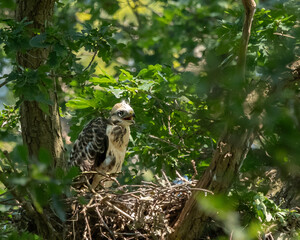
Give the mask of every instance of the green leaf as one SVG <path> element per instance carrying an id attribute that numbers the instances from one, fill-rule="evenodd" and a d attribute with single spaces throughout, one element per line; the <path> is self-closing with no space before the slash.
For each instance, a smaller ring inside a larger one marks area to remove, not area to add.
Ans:
<path id="1" fill-rule="evenodd" d="M 81 196 L 80 195 L 79 200 L 80 204 L 85 205 L 89 203 L 89 200 Z"/>
<path id="2" fill-rule="evenodd" d="M 53 200 L 52 205 L 53 203 L 53 208 L 55 212 L 60 219 L 61 221 L 65 222 L 66 220 L 66 214 L 64 208 L 63 203 L 55 194 L 52 199 Z"/>
<path id="3" fill-rule="evenodd" d="M 27 177 L 18 177 L 16 178 L 11 178 L 10 181 L 12 184 L 22 186 L 26 186 L 30 181 L 31 180 Z"/>
<path id="4" fill-rule="evenodd" d="M 120 69 L 121 73 L 122 72 L 119 76 L 119 80 L 121 81 L 128 80 L 132 80 L 133 78 L 133 76 L 127 71 L 123 69 Z"/>
<path id="5" fill-rule="evenodd" d="M 75 177 L 79 175 L 80 171 L 78 167 L 74 166 L 70 168 L 65 177 L 65 179 L 71 180 Z"/>
<path id="6" fill-rule="evenodd" d="M 101 102 L 106 98 L 108 97 L 106 92 L 99 90 L 95 90 L 97 91 L 94 91 L 93 95 L 95 99 L 96 100 L 94 101 Z"/>
<path id="7" fill-rule="evenodd" d="M 52 157 L 50 153 L 47 149 L 43 148 L 40 148 L 39 153 L 39 161 L 43 163 L 44 163 L 49 166 L 52 162 L 53 162 Z"/>
<path id="8" fill-rule="evenodd" d="M 105 88 L 108 92 L 112 93 L 116 98 L 120 98 L 124 92 L 124 90 L 118 89 L 112 88 L 114 87 L 108 87 L 110 88 Z"/>
<path id="9" fill-rule="evenodd" d="M 115 83 L 117 82 L 114 78 L 105 76 L 106 77 L 94 77 L 89 80 L 92 83 L 97 84 L 101 84 L 99 85 L 104 84 L 111 83 Z"/>
<path id="10" fill-rule="evenodd" d="M 7 8 L 14 9 L 16 5 L 15 6 L 15 1 L 13 0 L 7 0 L 3 1 L 0 1 L 0 8 L 2 9 Z"/>
<path id="11" fill-rule="evenodd" d="M 138 89 L 145 91 L 149 91 L 156 83 L 154 81 L 146 80 L 138 80 L 140 81 L 138 82 L 142 84 L 139 84 Z"/>
<path id="12" fill-rule="evenodd" d="M 49 105 L 41 102 L 39 102 L 39 106 L 42 111 L 47 115 L 50 116 L 49 107 Z"/>
<path id="13" fill-rule="evenodd" d="M 88 107 L 96 108 L 97 106 L 97 105 L 94 100 L 89 100 L 78 97 L 78 98 L 73 99 L 69 100 L 67 104 L 65 105 L 69 108 L 74 109 L 81 109 L 90 108 Z"/>
<path id="14" fill-rule="evenodd" d="M 46 37 L 46 33 L 42 33 L 42 34 L 37 35 L 32 38 L 29 42 L 29 43 L 31 47 L 44 48 L 48 46 L 49 45 L 45 43 Z"/>
<path id="15" fill-rule="evenodd" d="M 15 153 L 15 150 L 17 154 L 14 158 L 14 159 L 18 158 L 16 159 L 23 161 L 24 163 L 28 163 L 28 151 L 26 147 L 22 145 L 18 145 L 14 150 Z"/>

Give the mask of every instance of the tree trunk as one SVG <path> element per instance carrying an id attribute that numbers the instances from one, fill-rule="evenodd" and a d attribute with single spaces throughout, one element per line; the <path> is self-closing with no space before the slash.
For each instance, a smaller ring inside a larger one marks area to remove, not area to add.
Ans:
<path id="1" fill-rule="evenodd" d="M 49 115 L 43 112 L 38 102 L 25 100 L 21 105 L 20 110 L 23 142 L 28 148 L 29 155 L 32 157 L 37 157 L 40 148 L 43 148 L 49 151 L 53 159 L 53 166 L 65 167 L 63 156 L 63 144 L 58 107 L 55 86 L 55 80 L 53 80 L 53 89 L 49 89 L 49 97 L 53 104 L 49 108 Z M 39 31 L 40 33 L 44 32 L 47 25 L 53 14 L 55 0 L 17 0 L 16 18 L 18 22 L 27 17 L 27 21 L 32 21 L 27 30 L 31 36 L 34 36 L 33 29 Z M 49 48 L 35 48 L 23 53 L 19 52 L 17 56 L 17 61 L 19 65 L 25 68 L 37 69 L 47 60 L 49 52 Z"/>
<path id="2" fill-rule="evenodd" d="M 208 189 L 217 194 L 226 193 L 230 187 L 234 179 L 238 174 L 243 161 L 247 154 L 254 140 L 255 134 L 258 128 L 258 123 L 255 118 L 257 118 L 260 113 L 255 113 L 255 117 L 251 115 L 255 101 L 250 94 L 244 98 L 245 100 L 243 106 L 244 112 L 240 118 L 248 119 L 248 124 L 242 126 L 238 124 L 239 120 L 237 118 L 235 125 L 228 125 L 222 136 L 220 138 L 210 166 L 206 170 L 196 186 L 198 188 Z M 195 191 L 186 203 L 174 227 L 175 231 L 169 236 L 169 240 L 182 239 L 192 240 L 195 239 L 199 239 L 203 233 L 208 217 L 205 211 L 199 208 L 198 200 L 200 193 Z M 237 77 L 241 82 L 245 81 L 246 63 L 246 57 L 252 22 L 256 7 L 256 4 L 254 0 L 241 0 L 245 9 L 245 17 L 240 49 L 237 64 Z"/>
<path id="3" fill-rule="evenodd" d="M 234 177 L 238 175 L 239 169 L 251 146 L 261 124 L 260 118 L 263 117 L 260 112 L 252 113 L 252 118 L 250 118 L 250 112 L 252 112 L 254 104 L 255 104 L 249 95 L 244 105 L 245 115 L 249 117 L 249 122 L 248 127 L 234 126 L 225 130 L 218 143 L 216 151 L 214 153 L 212 161 L 210 165 L 206 170 L 196 186 L 198 188 L 208 189 L 217 194 L 222 193 L 226 193 L 234 179 Z M 197 200 L 202 195 L 197 191 L 195 191 L 186 203 L 174 227 L 175 232 L 169 236 L 168 240 L 179 239 L 199 239 L 202 234 L 207 222 L 209 216 L 206 213 L 201 207 Z M 282 73 L 282 80 L 268 90 L 269 96 L 265 96 L 264 94 L 259 94 L 262 101 L 265 97 L 265 101 L 278 95 L 283 91 L 283 89 L 292 86 L 300 80 L 300 65 L 297 61 L 290 74 Z M 294 196 L 297 196 L 297 192 L 291 191 L 291 200 L 295 201 Z M 282 193 L 287 194 L 284 190 Z M 259 90 L 263 92 L 263 88 Z"/>
<path id="4" fill-rule="evenodd" d="M 219 141 L 211 163 L 204 173 L 202 177 L 197 184 L 195 188 L 201 188 L 210 190 L 215 193 L 226 193 L 226 192 L 237 175 L 240 167 L 250 148 L 254 139 L 255 134 L 253 129 L 246 129 L 236 130 L 232 128 L 226 130 L 224 134 Z M 174 227 L 175 231 L 168 239 L 199 239 L 205 227 L 208 217 L 205 211 L 204 211 L 199 208 L 199 204 L 197 200 L 201 194 L 197 191 L 195 191 L 186 203 L 182 212 Z"/>
<path id="5" fill-rule="evenodd" d="M 29 156 L 37 159 L 39 151 L 42 148 L 48 150 L 53 160 L 53 167 L 57 166 L 64 167 L 63 150 L 64 150 L 63 145 L 57 99 L 55 87 L 55 80 L 53 80 L 53 88 L 48 90 L 49 97 L 52 102 L 52 106 L 48 106 L 49 110 L 49 114 L 43 112 L 38 102 L 34 101 L 28 101 L 25 99 L 20 106 L 21 126 L 23 142 L 28 148 Z M 53 14 L 54 6 L 56 0 L 17 0 L 16 15 L 16 20 L 19 21 L 25 19 L 33 23 L 27 26 L 26 32 L 30 37 L 34 36 L 36 32 L 43 33 Z M 34 221 L 39 235 L 46 239 L 58 239 L 60 238 L 49 221 L 44 213 L 39 213 L 35 208 L 33 204 L 24 200 L 23 196 L 19 196 L 17 192 L 12 190 L 16 198 L 22 205 L 26 213 L 26 215 Z M 46 62 L 49 52 L 49 48 L 33 48 L 24 53 L 25 52 L 17 52 L 17 63 L 23 68 L 37 69 Z"/>

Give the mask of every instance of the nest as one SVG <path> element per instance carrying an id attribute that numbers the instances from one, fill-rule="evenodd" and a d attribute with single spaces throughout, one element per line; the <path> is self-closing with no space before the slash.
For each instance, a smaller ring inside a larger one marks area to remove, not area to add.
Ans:
<path id="1" fill-rule="evenodd" d="M 174 225 L 186 201 L 189 197 L 193 190 L 209 192 L 207 190 L 195 188 L 196 181 L 188 181 L 177 173 L 179 181 L 169 182 L 164 173 L 162 178 L 156 177 L 156 183 L 148 182 L 143 181 L 141 185 L 125 185 L 112 189 L 102 189 L 95 191 L 91 189 L 91 191 L 79 191 L 78 197 L 69 202 L 72 206 L 73 210 L 72 215 L 69 219 L 70 224 L 66 224 L 69 229 L 67 229 L 68 234 L 67 239 L 150 239 L 165 239 L 168 234 L 172 233 Z"/>

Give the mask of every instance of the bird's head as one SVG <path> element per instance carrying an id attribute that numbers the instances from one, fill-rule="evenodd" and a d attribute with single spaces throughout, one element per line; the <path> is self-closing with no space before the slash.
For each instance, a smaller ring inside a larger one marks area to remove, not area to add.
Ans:
<path id="1" fill-rule="evenodd" d="M 124 101 L 123 101 L 120 103 L 115 104 L 110 113 L 110 120 L 111 120 L 113 124 L 124 126 L 128 126 L 135 123 L 134 119 L 135 117 L 134 111 L 129 104 L 128 104 Z"/>

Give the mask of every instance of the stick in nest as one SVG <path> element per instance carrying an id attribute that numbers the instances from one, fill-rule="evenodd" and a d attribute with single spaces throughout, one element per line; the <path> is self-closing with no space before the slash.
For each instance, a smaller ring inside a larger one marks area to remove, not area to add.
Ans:
<path id="1" fill-rule="evenodd" d="M 91 229 L 89 224 L 87 216 L 86 211 L 87 208 L 84 208 L 82 212 L 83 212 L 85 223 L 84 239 L 88 240 L 91 239 L 92 239 L 91 233 Z M 86 233 L 88 233 L 88 237 L 87 238 Z"/>
<path id="2" fill-rule="evenodd" d="M 191 179 L 193 181 L 198 174 L 196 167 L 195 161 L 193 160 L 191 160 L 192 165 L 194 172 L 194 174 Z"/>
<path id="3" fill-rule="evenodd" d="M 98 207 L 97 205 L 95 209 L 96 211 L 96 212 L 104 226 L 107 230 L 111 236 L 113 240 L 114 239 L 115 240 L 115 237 L 113 231 L 108 227 L 99 211 Z"/>

